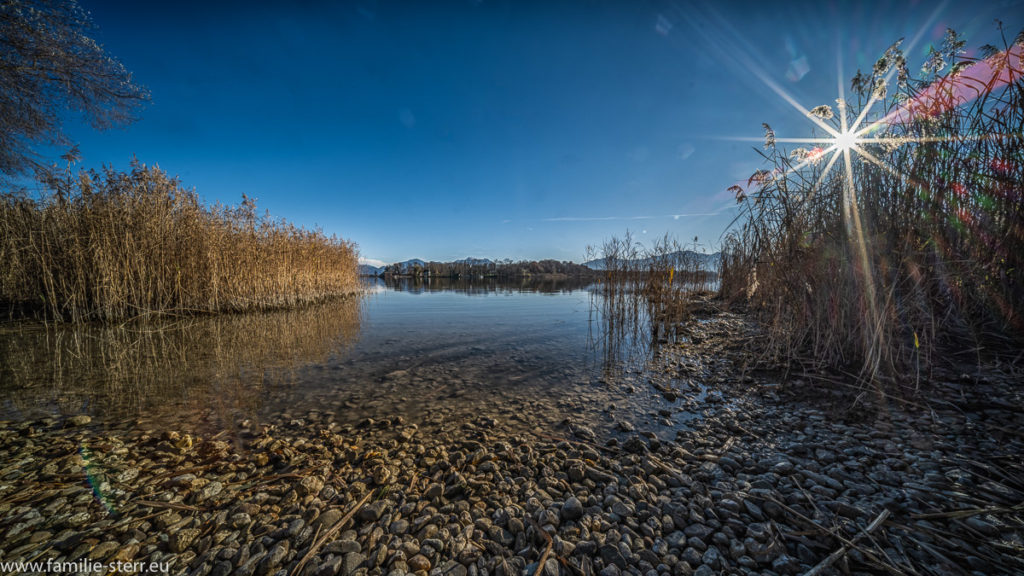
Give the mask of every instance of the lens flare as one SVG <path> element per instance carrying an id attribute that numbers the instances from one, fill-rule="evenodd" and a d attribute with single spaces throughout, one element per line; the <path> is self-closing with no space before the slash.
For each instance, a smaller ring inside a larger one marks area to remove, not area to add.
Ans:
<path id="1" fill-rule="evenodd" d="M 109 485 L 104 477 L 103 472 L 93 458 L 90 449 L 83 443 L 79 449 L 79 455 L 82 461 L 86 479 L 92 490 L 94 498 L 102 505 L 111 516 L 117 516 L 117 510 L 106 493 L 106 490 Z"/>

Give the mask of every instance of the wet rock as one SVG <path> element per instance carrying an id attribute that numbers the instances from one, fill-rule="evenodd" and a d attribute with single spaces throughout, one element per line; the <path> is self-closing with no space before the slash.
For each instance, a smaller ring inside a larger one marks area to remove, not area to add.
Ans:
<path id="1" fill-rule="evenodd" d="M 702 556 L 701 558 L 703 565 L 709 566 L 718 571 L 722 566 L 722 560 L 720 552 L 716 546 L 709 546 Z"/>

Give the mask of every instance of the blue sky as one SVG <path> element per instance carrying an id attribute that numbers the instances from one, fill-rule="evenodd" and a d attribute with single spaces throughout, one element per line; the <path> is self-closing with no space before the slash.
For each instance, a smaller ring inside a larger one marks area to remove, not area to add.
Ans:
<path id="1" fill-rule="evenodd" d="M 465 257 L 582 260 L 586 246 L 630 230 L 643 241 L 668 233 L 714 248 L 735 214 L 728 188 L 761 166 L 753 144 L 733 137 L 762 135 L 761 122 L 770 122 L 780 135 L 808 136 L 811 124 L 764 83 L 773 82 L 808 108 L 836 99 L 839 64 L 845 85 L 858 67 L 866 70 L 896 38 L 921 38 L 908 52 L 913 70 L 949 25 L 966 35 L 971 49 L 996 39 L 995 17 L 1002 18 L 1011 39 L 1021 26 L 1022 2 L 961 3 L 913 2 L 499 2 L 490 0 L 439 2 L 107 2 L 80 0 L 98 27 L 97 37 L 153 94 L 139 121 L 126 128 L 99 133 L 73 123 L 66 130 L 81 145 L 83 167 L 126 166 L 133 155 L 178 176 L 206 200 L 236 203 L 247 193 L 273 214 L 356 241 L 364 258 L 389 262 L 408 259 L 447 260 Z"/>

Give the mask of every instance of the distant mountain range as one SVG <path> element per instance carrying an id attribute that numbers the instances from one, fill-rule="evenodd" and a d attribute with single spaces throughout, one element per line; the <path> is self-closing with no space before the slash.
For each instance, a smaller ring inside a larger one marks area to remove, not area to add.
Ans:
<path id="1" fill-rule="evenodd" d="M 695 264 L 699 269 L 713 271 L 717 270 L 720 262 L 720 253 L 716 252 L 710 254 L 697 252 L 689 250 L 682 250 L 664 256 L 668 261 L 673 263 L 678 268 L 684 268 Z M 602 258 L 589 261 L 583 263 L 583 265 L 594 270 L 605 270 L 607 267 L 606 259 Z M 638 265 L 641 267 L 651 264 L 652 258 L 641 258 L 630 263 L 634 266 Z"/>
<path id="2" fill-rule="evenodd" d="M 690 267 L 695 263 L 698 268 L 706 270 L 717 270 L 720 257 L 719 253 L 706 254 L 688 250 L 684 250 L 667 255 L 667 258 L 674 262 L 678 268 Z M 379 267 L 366 264 L 359 265 L 359 274 L 366 276 L 379 276 L 389 269 L 394 273 L 404 274 L 413 271 L 416 267 L 425 268 L 429 262 L 415 258 Z M 457 265 L 474 266 L 485 266 L 498 263 L 490 259 L 469 257 L 441 264 L 448 266 Z M 606 260 L 602 258 L 584 262 L 582 265 L 593 270 L 606 270 Z M 649 257 L 635 261 L 634 265 L 644 266 L 650 262 Z"/>

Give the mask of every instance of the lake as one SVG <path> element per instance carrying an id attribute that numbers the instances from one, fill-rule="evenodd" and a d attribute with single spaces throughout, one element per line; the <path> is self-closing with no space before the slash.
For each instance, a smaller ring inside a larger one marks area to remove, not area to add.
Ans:
<path id="1" fill-rule="evenodd" d="M 659 413 L 664 403 L 648 384 L 647 363 L 665 337 L 646 330 L 642 311 L 611 314 L 599 290 L 587 283 L 573 280 L 522 281 L 470 280 L 385 281 L 373 279 L 362 296 L 294 310 L 183 319 L 152 325 L 96 326 L 46 326 L 39 324 L 8 324 L 0 328 L 0 389 L 3 393 L 2 419 L 15 420 L 84 414 L 105 427 L 184 428 L 216 432 L 243 418 L 258 419 L 317 410 L 330 413 L 341 423 L 400 416 L 410 423 L 445 428 L 473 418 L 488 418 L 506 428 L 544 432 L 567 422 L 607 431 L 622 421 L 660 426 L 667 435 L 693 417 L 693 412 L 676 408 L 670 417 Z"/>

